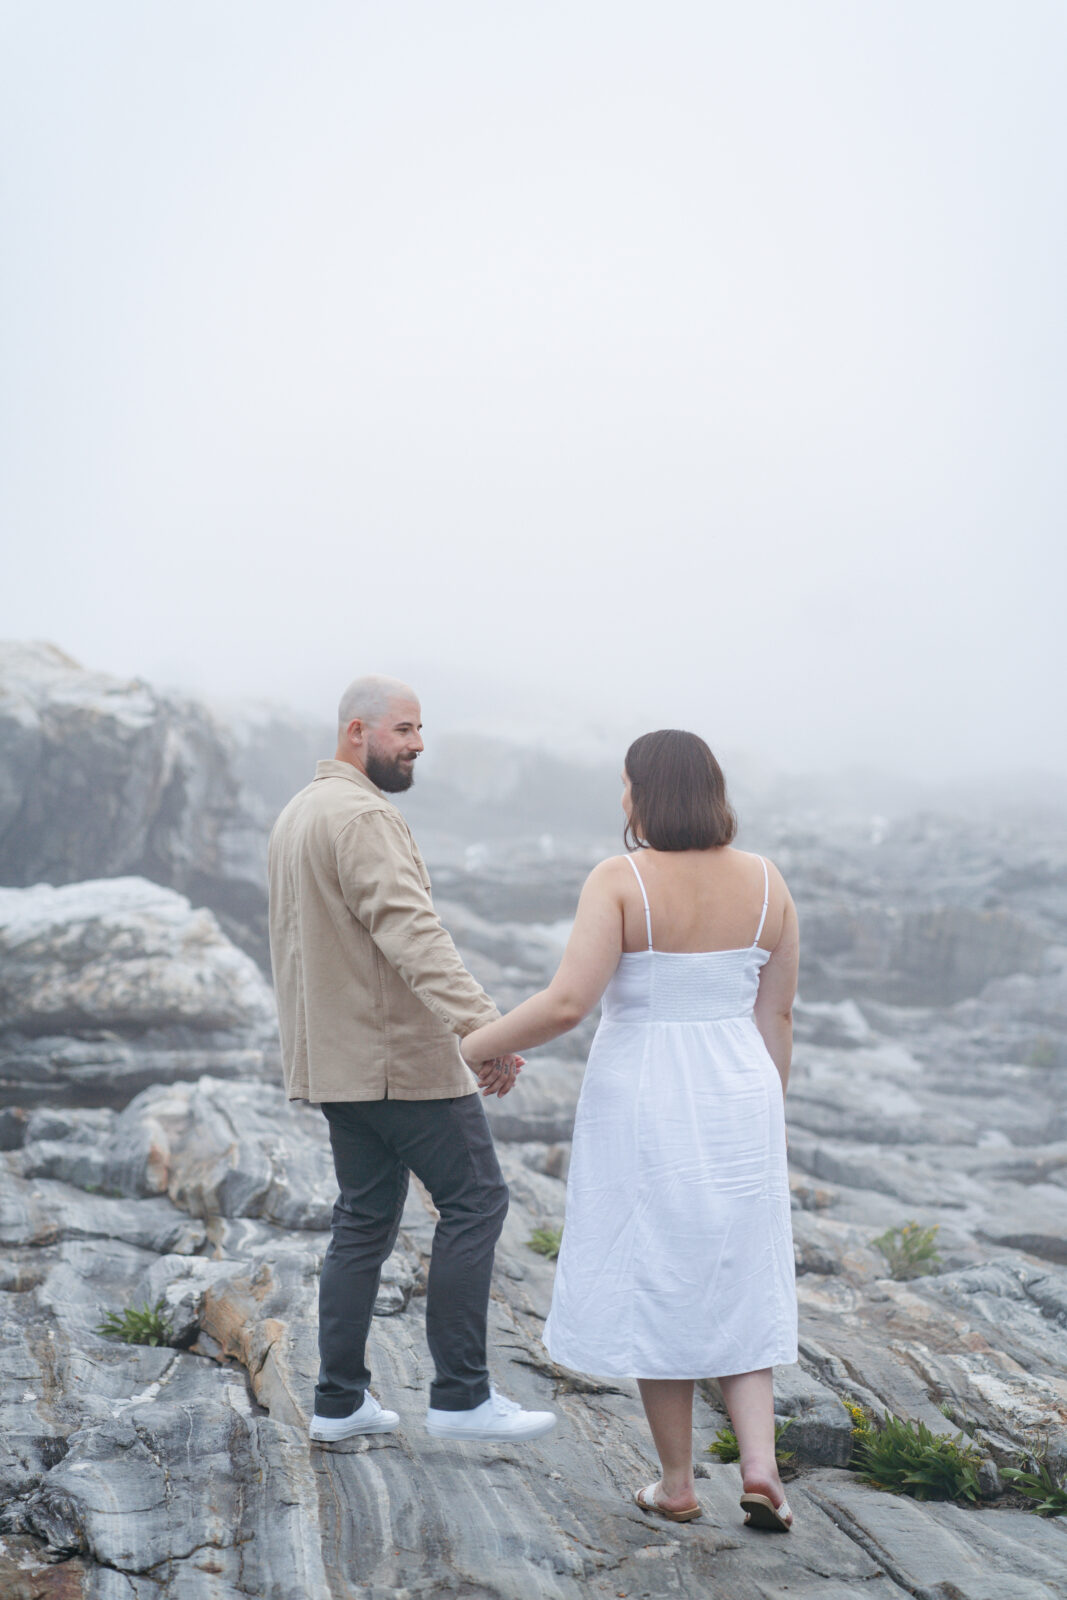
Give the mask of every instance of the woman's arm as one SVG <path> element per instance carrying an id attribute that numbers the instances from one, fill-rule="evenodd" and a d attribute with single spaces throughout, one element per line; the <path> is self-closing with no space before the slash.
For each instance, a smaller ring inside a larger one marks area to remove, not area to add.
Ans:
<path id="1" fill-rule="evenodd" d="M 617 965 L 622 948 L 623 924 L 621 857 L 600 863 L 591 873 L 582 891 L 571 935 L 557 972 L 546 989 L 536 993 L 499 1020 L 472 1031 L 461 1042 L 461 1053 L 470 1065 L 548 1042 L 576 1026 L 598 1003 Z"/>
<path id="2" fill-rule="evenodd" d="M 757 997 L 754 1008 L 754 1020 L 782 1081 L 783 1093 L 787 1090 L 792 1050 L 792 1008 L 796 992 L 799 957 L 799 934 L 796 910 L 791 897 L 786 889 L 786 901 L 779 939 L 761 973 Z"/>

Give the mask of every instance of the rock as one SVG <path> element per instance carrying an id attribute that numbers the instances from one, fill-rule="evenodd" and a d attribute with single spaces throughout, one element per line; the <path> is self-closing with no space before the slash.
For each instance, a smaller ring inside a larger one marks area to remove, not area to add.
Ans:
<path id="1" fill-rule="evenodd" d="M 315 1490 L 305 1448 L 297 1447 L 288 1430 L 251 1412 L 242 1382 L 234 1376 L 204 1380 L 203 1362 L 173 1353 L 159 1390 L 148 1403 L 127 1405 L 120 1416 L 72 1436 L 69 1453 L 32 1496 L 24 1514 L 25 1523 L 55 1556 L 80 1553 L 119 1574 L 149 1575 L 162 1593 L 232 1596 L 280 1591 L 275 1576 L 284 1569 L 288 1593 L 314 1595 L 329 1592 L 318 1538 L 310 1537 L 301 1501 Z"/>
<path id="2" fill-rule="evenodd" d="M 504 1098 L 490 1097 L 484 1101 L 495 1139 L 507 1142 L 565 1143 L 570 1141 L 584 1067 L 581 1063 L 538 1054 L 531 1056 L 514 1089 Z"/>
<path id="3" fill-rule="evenodd" d="M 141 680 L 122 680 L 86 670 L 50 644 L 0 644 L 0 882 L 17 886 L 138 875 L 175 889 L 216 912 L 229 933 L 267 969 L 264 820 L 244 803 L 234 769 L 236 746 L 226 729 L 202 704 L 153 689 Z"/>
<path id="4" fill-rule="evenodd" d="M 204 1075 L 245 1080 L 262 1077 L 276 1083 L 279 1076 L 278 1051 L 272 1036 L 261 1045 L 235 1049 L 233 1035 L 206 1032 L 196 1037 L 193 1030 L 151 1030 L 127 1045 L 111 1033 L 99 1038 L 46 1037 L 28 1040 L 16 1034 L 0 1035 L 0 1098 L 21 1103 L 13 1109 L 36 1103 L 124 1106 L 132 1096 L 148 1086 L 194 1080 Z M 176 1034 L 187 1033 L 184 1048 L 172 1048 Z"/>
<path id="5" fill-rule="evenodd" d="M 810 1499 L 876 1560 L 900 1591 L 927 1600 L 951 1596 L 956 1600 L 1058 1600 L 1067 1590 L 1064 1575 L 1064 1530 L 1022 1511 L 1002 1509 L 994 1513 L 979 1513 L 954 1504 L 917 1502 L 905 1496 L 886 1495 L 848 1476 L 823 1471 L 804 1480 Z"/>
<path id="6" fill-rule="evenodd" d="M 0 1091 L 27 1101 L 65 1091 L 68 1099 L 88 1096 L 122 1102 L 147 1083 L 200 1074 L 209 1066 L 246 1076 L 273 1070 L 277 1050 L 274 999 L 253 961 L 224 936 L 210 912 L 193 910 L 184 898 L 145 879 L 97 880 L 58 888 L 0 889 Z"/>
<path id="7" fill-rule="evenodd" d="M 20 1107 L 0 1109 L 0 1152 L 18 1148 L 24 1142 L 27 1117 L 26 1112 Z"/>
<path id="8" fill-rule="evenodd" d="M 194 1083 L 146 1089 L 114 1119 L 101 1143 L 88 1150 L 81 1141 L 29 1143 L 11 1159 L 25 1174 L 46 1174 L 122 1196 L 165 1195 L 196 1218 L 256 1217 L 291 1228 L 328 1229 L 336 1190 L 324 1119 L 316 1109 L 289 1104 L 281 1088 L 261 1084 L 229 1083 L 205 1077 Z"/>
<path id="9" fill-rule="evenodd" d="M 139 1204 L 97 1195 L 75 1194 L 66 1186 L 38 1178 L 27 1182 L 0 1167 L 0 1243 L 7 1245 L 41 1245 L 72 1238 L 119 1240 L 151 1250 L 189 1254 L 200 1248 L 206 1238 L 204 1226 L 164 1200 L 154 1200 Z"/>
<path id="10" fill-rule="evenodd" d="M 774 1382 L 776 1418 L 789 1424 L 781 1440 L 781 1448 L 792 1453 L 797 1462 L 843 1467 L 848 1465 L 853 1451 L 853 1421 L 837 1394 L 799 1363 L 795 1367 L 776 1369 Z"/>
<path id="11" fill-rule="evenodd" d="M 802 915 L 806 947 L 803 990 L 810 999 L 871 998 L 904 1006 L 947 1005 L 977 994 L 993 979 L 1040 971 L 1049 943 L 1032 924 L 999 907 L 987 910 L 958 905 L 939 905 L 928 909 L 866 908 L 858 915 L 852 907 L 842 904 Z"/>
<path id="12" fill-rule="evenodd" d="M 499 1147 L 513 1199 L 498 1253 L 491 1314 L 494 1372 L 503 1389 L 530 1404 L 553 1403 L 563 1414 L 558 1432 L 521 1453 L 432 1442 L 421 1431 L 428 1373 L 420 1291 L 433 1229 L 432 1209 L 413 1183 L 372 1329 L 375 1391 L 402 1413 L 402 1432 L 308 1453 L 305 1428 L 316 1368 L 315 1301 L 325 1234 L 309 1227 L 314 1182 L 330 1177 L 320 1114 L 286 1106 L 278 1089 L 213 1081 L 146 1091 L 122 1113 L 35 1112 L 27 1132 L 44 1135 L 5 1157 L 8 1164 L 51 1160 L 66 1145 L 75 1177 L 87 1152 L 103 1152 L 102 1169 L 143 1197 L 118 1200 L 82 1194 L 60 1178 L 12 1178 L 40 1190 L 56 1218 L 81 1204 L 178 1214 L 203 1231 L 197 1254 L 175 1253 L 160 1232 L 155 1244 L 65 1235 L 33 1246 L 45 1273 L 23 1291 L 2 1389 L 7 1399 L 8 1525 L 57 1557 L 72 1553 L 101 1586 L 118 1582 L 155 1600 L 261 1592 L 327 1594 L 332 1570 L 365 1595 L 472 1591 L 493 1600 L 581 1599 L 600 1582 L 636 1595 L 662 1587 L 683 1597 L 719 1592 L 760 1600 L 775 1592 L 899 1599 L 921 1587 L 876 1493 L 811 1463 L 845 1460 L 852 1439 L 842 1394 L 956 1430 L 928 1396 L 952 1387 L 960 1403 L 1010 1431 L 1024 1425 L 972 1357 L 995 1340 L 1011 1305 L 1013 1347 L 1037 1373 L 1067 1302 L 1067 1273 L 1025 1266 L 1009 1252 L 992 1273 L 977 1266 L 905 1286 L 880 1280 L 862 1229 L 834 1214 L 851 1202 L 847 1189 L 826 1192 L 822 1209 L 797 1213 L 809 1247 L 836 1259 L 836 1275 L 805 1274 L 800 1286 L 841 1285 L 849 1301 L 802 1297 L 805 1336 L 801 1367 L 776 1373 L 776 1403 L 802 1471 L 789 1490 L 799 1521 L 786 1552 L 769 1541 L 749 1544 L 738 1522 L 736 1469 L 709 1463 L 699 1489 L 709 1515 L 694 1531 L 651 1524 L 626 1502 L 630 1487 L 652 1476 L 651 1448 L 632 1383 L 602 1383 L 552 1367 L 539 1341 L 555 1268 L 526 1245 L 532 1229 L 562 1221 L 563 1187 L 529 1143 Z M 89 1333 L 106 1312 L 163 1299 L 180 1349 L 125 1346 Z M 1014 1546 L 991 1538 L 985 1569 L 1007 1585 L 1014 1581 Z M 908 1526 L 941 1538 L 944 1507 L 911 1506 Z M 723 1419 L 700 1401 L 696 1416 L 698 1453 Z M 278 1190 L 274 1146 L 286 1152 L 288 1191 Z M 889 1549 L 911 1592 L 888 1574 L 879 1540 Z M 501 1493 L 507 1501 L 507 1557 L 497 1510 Z M 1037 1555 L 1025 1570 L 1044 1583 Z"/>
<path id="13" fill-rule="evenodd" d="M 794 1007 L 794 1035 L 797 1040 L 824 1046 L 853 1047 L 867 1043 L 871 1036 L 871 1030 L 860 1008 L 851 1000 L 839 1002 L 803 1002 L 798 999 Z"/>
<path id="14" fill-rule="evenodd" d="M 274 1026 L 275 1012 L 270 992 L 254 963 L 224 937 L 210 912 L 193 910 L 182 896 L 137 877 L 80 882 L 59 888 L 0 889 L 0 1028 L 25 1034 L 59 1033 L 83 1028 L 141 1030 L 181 1025 L 204 1031 L 236 1029 L 268 1031 Z"/>

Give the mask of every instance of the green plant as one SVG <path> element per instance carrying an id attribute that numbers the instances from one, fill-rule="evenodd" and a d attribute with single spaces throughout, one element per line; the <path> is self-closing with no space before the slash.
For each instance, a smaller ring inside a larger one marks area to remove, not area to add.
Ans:
<path id="1" fill-rule="evenodd" d="M 942 1259 L 934 1243 L 940 1226 L 936 1224 L 928 1228 L 921 1228 L 918 1223 L 910 1221 L 897 1228 L 892 1228 L 871 1241 L 872 1246 L 878 1249 L 886 1260 L 893 1280 L 904 1281 L 939 1271 Z"/>
<path id="2" fill-rule="evenodd" d="M 714 1456 L 721 1462 L 735 1462 L 739 1460 L 739 1447 L 735 1433 L 728 1425 L 718 1430 L 714 1440 L 707 1448 L 706 1453 Z M 794 1452 L 778 1450 L 778 1443 L 784 1433 L 791 1425 L 791 1419 L 775 1425 L 775 1452 L 778 1462 L 788 1462 L 792 1460 Z"/>
<path id="3" fill-rule="evenodd" d="M 553 1261 L 558 1257 L 561 1244 L 563 1229 L 559 1227 L 554 1229 L 550 1228 L 536 1228 L 527 1242 L 527 1247 Z"/>
<path id="4" fill-rule="evenodd" d="M 1031 1509 L 1038 1515 L 1050 1517 L 1067 1514 L 1067 1478 L 1057 1479 L 1045 1457 L 1025 1458 L 1026 1466 L 1019 1468 L 1001 1468 L 1001 1476 L 1024 1498 L 1037 1502 Z"/>
<path id="5" fill-rule="evenodd" d="M 857 1401 L 849 1397 L 842 1397 L 842 1403 L 851 1418 L 852 1424 L 851 1432 L 853 1437 L 860 1438 L 869 1433 L 872 1425 L 870 1413 Z"/>
<path id="6" fill-rule="evenodd" d="M 158 1346 L 168 1344 L 172 1336 L 172 1328 L 164 1313 L 165 1301 L 161 1296 L 153 1306 L 145 1305 L 139 1308 L 130 1307 L 122 1312 L 111 1312 L 96 1327 L 94 1331 L 103 1336 L 118 1339 L 125 1343 Z"/>
<path id="7" fill-rule="evenodd" d="M 1039 1035 L 1035 1040 L 1028 1055 L 1027 1064 L 1034 1068 L 1047 1069 L 1055 1066 L 1058 1058 L 1058 1053 L 1054 1042 L 1048 1035 Z"/>
<path id="8" fill-rule="evenodd" d="M 973 1502 L 979 1498 L 978 1468 L 981 1457 L 971 1441 L 964 1445 L 965 1435 L 945 1436 L 934 1434 L 924 1423 L 901 1419 L 887 1412 L 877 1427 L 870 1425 L 859 1433 L 852 1464 L 866 1481 L 890 1492 L 907 1494 L 919 1500 L 950 1499 Z"/>

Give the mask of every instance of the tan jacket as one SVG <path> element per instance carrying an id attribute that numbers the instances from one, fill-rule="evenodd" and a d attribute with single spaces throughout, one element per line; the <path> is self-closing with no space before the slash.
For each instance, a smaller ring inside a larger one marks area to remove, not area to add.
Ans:
<path id="1" fill-rule="evenodd" d="M 313 1102 L 458 1097 L 474 1092 L 477 1083 L 459 1054 L 458 1039 L 500 1014 L 465 968 L 431 901 L 429 877 L 404 816 L 363 773 L 345 761 L 319 761 L 314 781 L 291 800 L 277 820 L 269 842 L 270 936 L 287 1095 Z"/>

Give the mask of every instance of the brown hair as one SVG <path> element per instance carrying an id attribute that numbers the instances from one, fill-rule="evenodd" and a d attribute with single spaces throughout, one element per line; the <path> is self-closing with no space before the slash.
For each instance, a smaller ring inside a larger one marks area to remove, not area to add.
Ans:
<path id="1" fill-rule="evenodd" d="M 699 735 L 667 728 L 646 734 L 633 741 L 625 756 L 625 769 L 631 785 L 632 815 L 624 833 L 624 842 L 630 851 L 645 845 L 664 851 L 706 849 L 730 844 L 737 830 L 736 817 L 728 801 L 723 773 L 711 749 Z"/>

